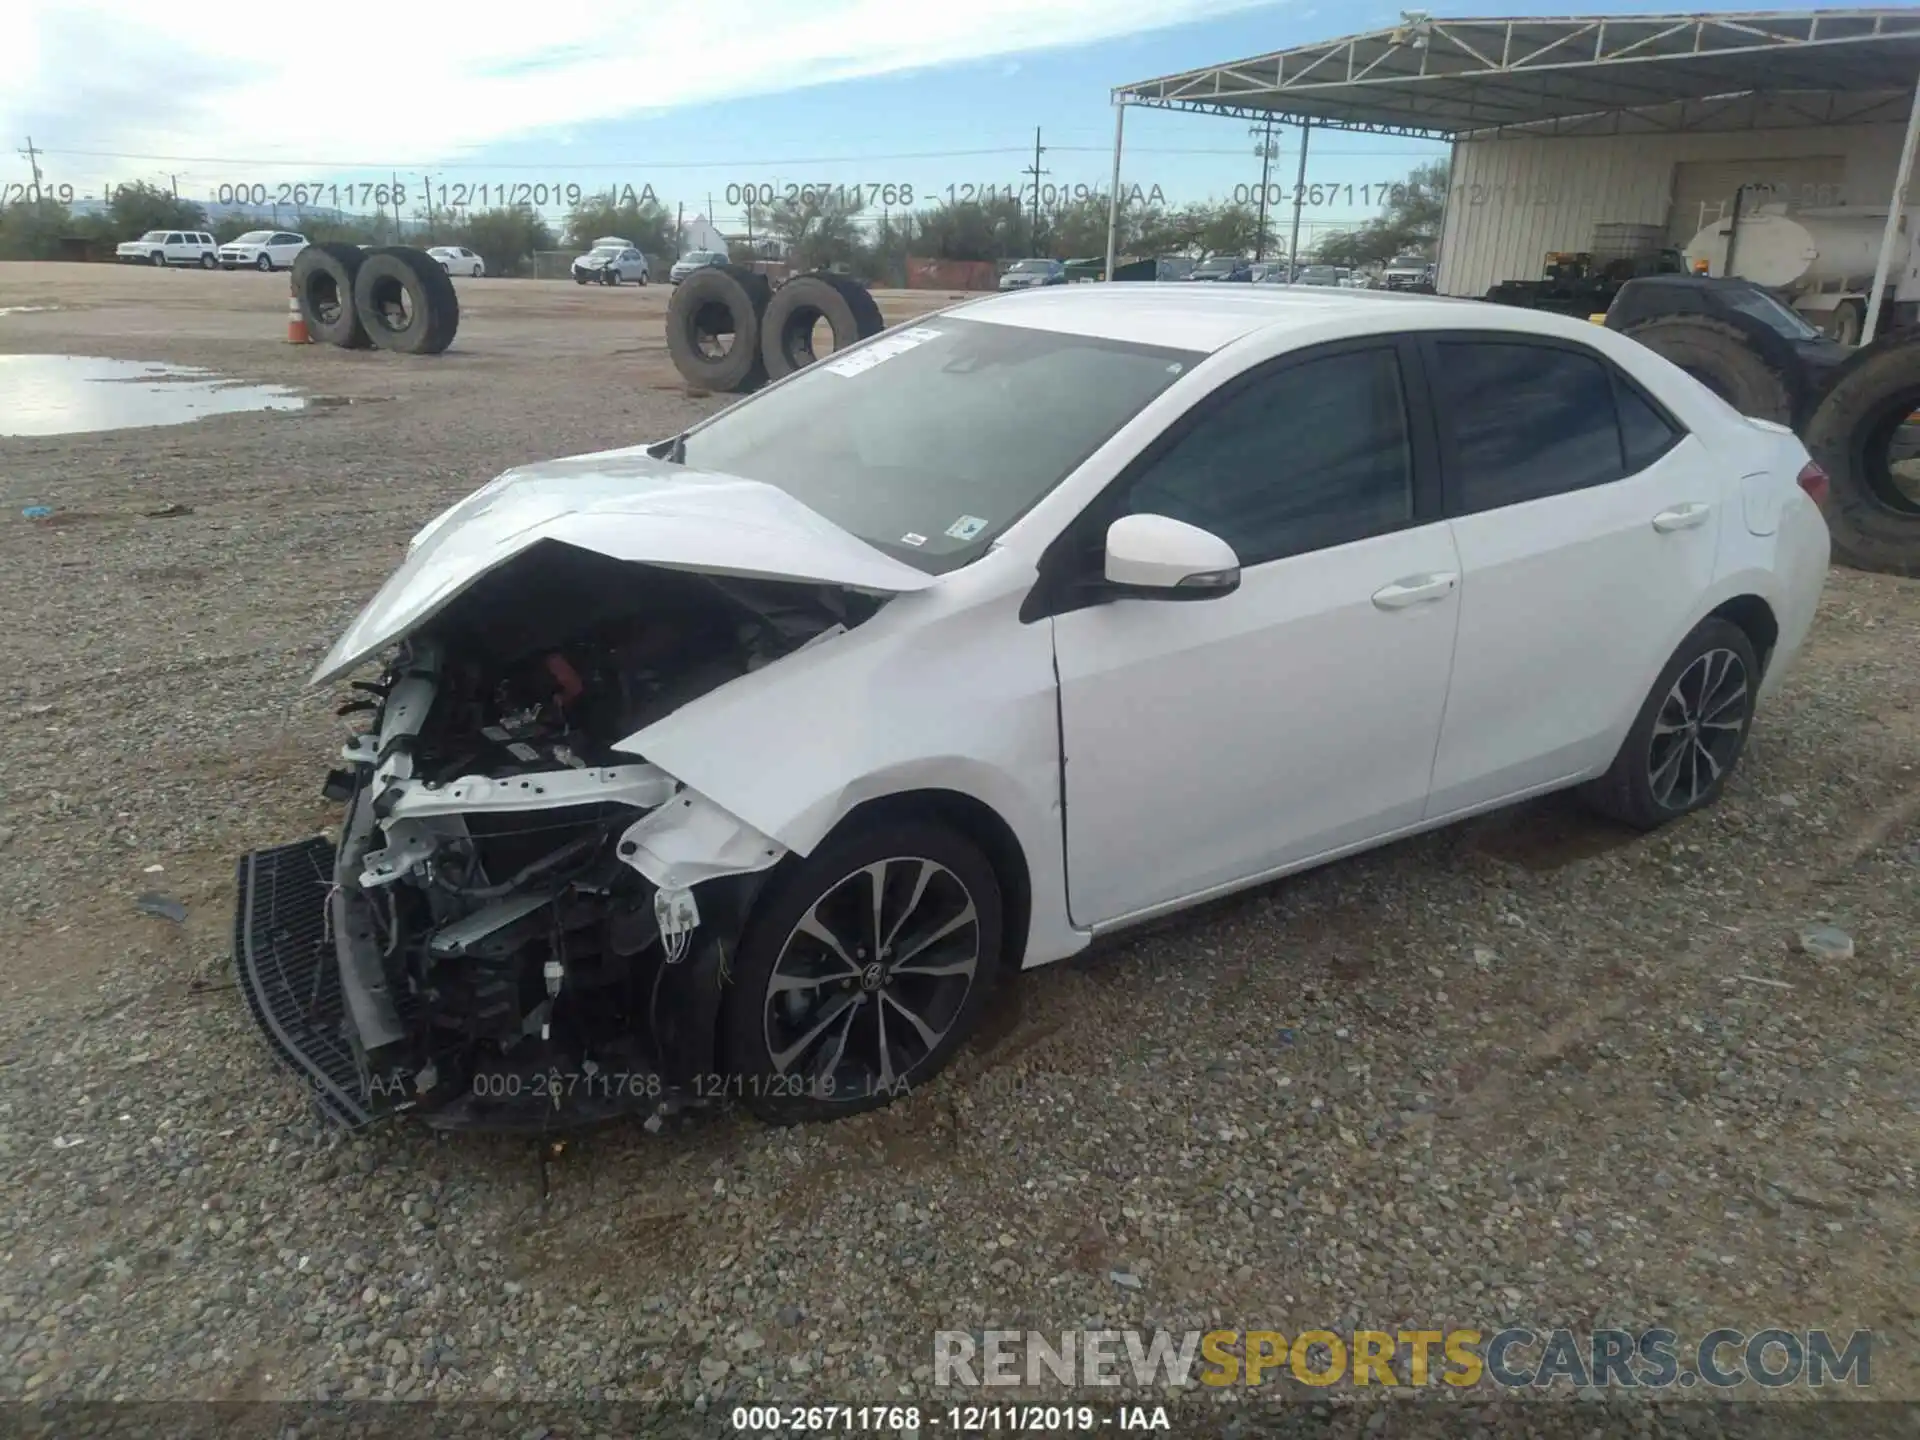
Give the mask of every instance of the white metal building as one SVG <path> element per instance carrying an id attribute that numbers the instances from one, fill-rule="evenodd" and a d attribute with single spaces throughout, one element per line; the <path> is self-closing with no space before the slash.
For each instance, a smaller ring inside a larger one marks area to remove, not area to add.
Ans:
<path id="1" fill-rule="evenodd" d="M 1659 225 L 1680 246 L 1730 205 L 1742 185 L 1769 185 L 1776 198 L 1803 210 L 1836 207 L 1888 217 L 1875 300 L 1890 281 L 1920 283 L 1920 269 L 1894 241 L 1920 126 L 1920 10 L 1891 8 L 1446 21 L 1408 12 L 1401 26 L 1116 88 L 1115 195 L 1120 191 L 1126 106 L 1145 106 L 1303 125 L 1435 138 L 1453 142 L 1449 194 L 1437 261 L 1437 289 L 1475 297 L 1500 280 L 1537 278 L 1547 252 L 1588 250 L 1597 224 Z M 1913 275 L 1887 272 L 1897 256 Z"/>

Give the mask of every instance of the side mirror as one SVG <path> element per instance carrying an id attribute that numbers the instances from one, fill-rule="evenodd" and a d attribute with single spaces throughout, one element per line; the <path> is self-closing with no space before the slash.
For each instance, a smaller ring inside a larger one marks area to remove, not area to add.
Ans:
<path id="1" fill-rule="evenodd" d="M 1167 516 L 1146 513 L 1123 516 L 1112 523 L 1106 535 L 1104 577 L 1109 585 L 1146 597 L 1183 600 L 1213 598 L 1233 592 L 1241 582 L 1238 557 L 1227 542 L 1205 530 Z"/>

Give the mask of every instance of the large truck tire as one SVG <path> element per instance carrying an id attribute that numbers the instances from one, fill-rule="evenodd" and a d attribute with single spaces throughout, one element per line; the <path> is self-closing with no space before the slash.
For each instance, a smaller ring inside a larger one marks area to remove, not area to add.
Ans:
<path id="1" fill-rule="evenodd" d="M 1786 344 L 1755 321 L 1752 328 L 1712 317 L 1689 314 L 1661 315 L 1636 323 L 1624 332 L 1693 376 L 1744 415 L 1792 426 L 1805 410 L 1808 385 L 1802 368 Z"/>
<path id="2" fill-rule="evenodd" d="M 1826 513 L 1836 559 L 1855 568 L 1920 578 L 1920 443 L 1920 426 L 1907 427 L 1908 417 L 1920 410 L 1920 329 L 1906 329 L 1875 340 L 1847 360 L 1833 376 L 1802 435 L 1809 451 L 1829 476 L 1831 495 Z"/>
<path id="3" fill-rule="evenodd" d="M 404 354 L 436 354 L 445 350 L 454 338 L 459 322 L 459 306 L 454 284 L 443 266 L 425 251 L 413 247 L 390 246 L 367 253 L 354 280 L 354 305 L 371 340 L 381 349 Z"/>
<path id="4" fill-rule="evenodd" d="M 877 305 L 865 288 L 849 278 L 822 274 L 805 274 L 789 280 L 774 292 L 761 319 L 761 354 L 769 379 L 780 379 L 816 361 L 813 340 L 816 325 L 824 319 L 831 331 L 834 351 L 841 350 L 885 328 Z"/>
<path id="5" fill-rule="evenodd" d="M 291 276 L 295 298 L 311 339 L 350 349 L 367 349 L 373 344 L 354 303 L 354 281 L 367 253 L 352 243 L 327 242 L 305 245 L 296 255 Z"/>
<path id="6" fill-rule="evenodd" d="M 748 392 L 766 383 L 768 374 L 762 352 L 762 319 L 773 294 L 765 275 L 731 264 L 699 268 L 676 287 L 667 314 L 668 354 L 687 383 L 719 392 Z"/>

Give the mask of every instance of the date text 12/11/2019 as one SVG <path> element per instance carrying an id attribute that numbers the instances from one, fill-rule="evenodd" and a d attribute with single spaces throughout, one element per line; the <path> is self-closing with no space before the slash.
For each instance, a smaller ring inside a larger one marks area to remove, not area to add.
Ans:
<path id="1" fill-rule="evenodd" d="M 371 207 L 390 208 L 412 205 L 422 209 L 458 210 L 527 207 L 538 209 L 607 203 L 623 207 L 662 203 L 651 185 L 595 187 L 575 181 L 390 182 L 313 181 L 240 181 L 221 183 L 209 191 L 209 203 L 221 205 L 351 210 Z"/>

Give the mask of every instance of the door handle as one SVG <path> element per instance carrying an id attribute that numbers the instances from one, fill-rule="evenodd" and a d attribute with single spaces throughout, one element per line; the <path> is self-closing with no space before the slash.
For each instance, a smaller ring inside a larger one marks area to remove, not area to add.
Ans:
<path id="1" fill-rule="evenodd" d="M 1656 531 L 1665 533 L 1698 527 L 1706 522 L 1710 514 L 1711 506 L 1701 502 L 1693 502 L 1662 511 L 1653 517 L 1652 524 Z"/>
<path id="2" fill-rule="evenodd" d="M 1447 572 L 1406 577 L 1384 587 L 1373 594 L 1372 599 L 1375 606 L 1383 610 L 1398 610 L 1422 603 L 1429 603 L 1443 599 L 1455 589 L 1459 578 L 1457 573 Z"/>

